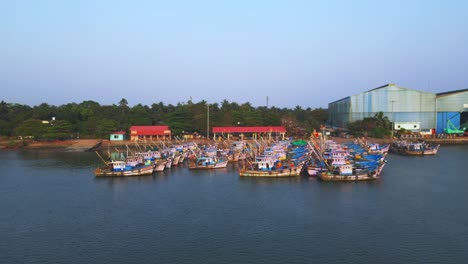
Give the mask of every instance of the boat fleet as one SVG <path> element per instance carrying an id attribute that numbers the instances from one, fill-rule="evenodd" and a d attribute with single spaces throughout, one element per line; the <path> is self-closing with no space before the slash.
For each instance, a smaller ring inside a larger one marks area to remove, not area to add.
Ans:
<path id="1" fill-rule="evenodd" d="M 108 151 L 110 161 L 106 161 L 97 151 L 96 153 L 106 165 L 95 170 L 95 177 L 114 177 L 150 175 L 154 172 L 160 172 L 176 166 L 184 166 L 191 170 L 205 170 L 225 168 L 229 163 L 238 162 L 239 177 L 297 177 L 301 175 L 307 175 L 323 181 L 363 181 L 379 179 L 387 162 L 386 157 L 390 149 L 398 153 L 408 155 L 421 155 L 436 154 L 439 147 L 423 143 L 396 142 L 392 145 L 368 144 L 359 138 L 352 142 L 342 144 L 322 138 L 317 138 L 312 135 L 310 140 L 288 140 L 271 142 L 267 141 L 242 141 L 218 142 L 214 145 L 199 145 L 194 142 L 186 142 L 181 144 L 169 146 L 146 146 L 144 151 L 131 151 L 128 145 L 126 153 Z"/>

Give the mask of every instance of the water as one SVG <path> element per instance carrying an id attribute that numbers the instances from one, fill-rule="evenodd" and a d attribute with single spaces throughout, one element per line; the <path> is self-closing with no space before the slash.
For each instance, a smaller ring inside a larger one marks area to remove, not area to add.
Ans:
<path id="1" fill-rule="evenodd" d="M 95 178 L 92 171 L 99 163 L 94 153 L 60 153 L 33 151 L 0 151 L 0 263 L 429 263 L 465 263 L 468 256 L 468 216 L 466 204 L 468 197 L 467 146 L 443 146 L 436 157 L 406 157 L 390 155 L 381 180 L 373 182 L 345 183 L 326 183 L 304 177 L 277 179 L 239 178 L 235 165 L 215 171 L 190 171 L 184 166 L 150 176 L 128 178 Z"/>

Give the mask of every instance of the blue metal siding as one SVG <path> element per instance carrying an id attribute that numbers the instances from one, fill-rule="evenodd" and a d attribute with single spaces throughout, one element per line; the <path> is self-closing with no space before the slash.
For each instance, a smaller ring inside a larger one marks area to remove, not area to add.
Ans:
<path id="1" fill-rule="evenodd" d="M 444 129 L 447 128 L 447 123 L 449 119 L 453 124 L 455 127 L 459 128 L 460 126 L 460 113 L 458 112 L 440 112 L 438 113 L 437 114 L 437 128 L 436 132 L 439 133 L 444 133 Z"/>

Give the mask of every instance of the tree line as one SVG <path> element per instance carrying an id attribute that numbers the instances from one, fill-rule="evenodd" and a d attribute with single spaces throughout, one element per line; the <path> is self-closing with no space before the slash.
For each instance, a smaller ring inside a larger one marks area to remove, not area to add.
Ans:
<path id="1" fill-rule="evenodd" d="M 31 106 L 14 103 L 0 102 L 0 135 L 7 137 L 31 137 L 37 140 L 62 140 L 76 138 L 108 138 L 110 133 L 121 130 L 128 132 L 131 125 L 168 125 L 174 135 L 198 133 L 206 136 L 208 112 L 210 128 L 217 126 L 284 126 L 290 136 L 305 136 L 326 123 L 328 114 L 326 109 L 318 108 L 314 109 L 297 106 L 293 109 L 272 107 L 253 107 L 249 102 L 241 104 L 224 100 L 220 103 L 208 104 L 205 100 L 195 103 L 191 101 L 174 105 L 160 102 L 149 105 L 138 104 L 131 107 L 126 99 L 122 98 L 118 103 L 110 105 L 101 105 L 97 102 L 89 100 L 78 103 L 72 103 L 56 106 L 45 103 L 35 106 Z"/>

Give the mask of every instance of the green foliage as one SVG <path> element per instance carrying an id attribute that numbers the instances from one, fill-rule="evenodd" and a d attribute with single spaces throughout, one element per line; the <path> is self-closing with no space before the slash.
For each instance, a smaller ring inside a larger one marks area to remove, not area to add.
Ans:
<path id="1" fill-rule="evenodd" d="M 95 133 L 98 138 L 102 138 L 104 139 L 109 138 L 109 135 L 113 132 L 117 130 L 117 126 L 118 126 L 116 121 L 111 119 L 103 119 L 97 124 L 96 128 L 96 132 Z"/>
<path id="2" fill-rule="evenodd" d="M 15 133 L 18 136 L 26 137 L 31 136 L 35 138 L 33 139 L 42 139 L 44 136 L 48 131 L 50 124 L 43 124 L 41 120 L 33 119 L 29 119 L 25 121 L 22 124 L 16 128 Z"/>
<path id="3" fill-rule="evenodd" d="M 254 107 L 248 102 L 240 104 L 223 100 L 220 104 L 214 103 L 209 104 L 205 101 L 164 105 L 162 102 L 154 103 L 150 106 L 140 104 L 129 106 L 127 100 L 123 98 L 116 104 L 110 105 L 101 105 L 96 102 L 88 100 L 81 103 L 71 103 L 59 106 L 55 106 L 45 103 L 32 107 L 24 105 L 0 102 L 0 136 L 7 136 L 19 135 L 24 136 L 33 136 L 37 139 L 53 140 L 58 139 L 68 139 L 79 134 L 81 138 L 107 138 L 111 132 L 118 130 L 128 131 L 129 127 L 133 125 L 168 125 L 175 136 L 183 132 L 188 133 L 198 133 L 202 135 L 206 134 L 208 114 L 209 110 L 209 117 L 210 129 L 215 126 L 276 126 L 285 125 L 290 136 L 303 135 L 319 128 L 321 124 L 326 124 L 327 114 L 327 109 L 302 109 L 299 105 L 293 109 L 270 107 Z M 43 124 L 42 120 L 51 121 L 53 116 L 56 120 L 49 124 Z"/>
<path id="4" fill-rule="evenodd" d="M 50 140 L 54 140 L 56 139 L 61 140 L 70 139 L 71 137 L 71 123 L 65 120 L 56 120 L 51 122 L 49 127 L 48 127 L 47 131 L 44 136 L 45 139 Z"/>
<path id="5" fill-rule="evenodd" d="M 387 137 L 391 135 L 391 123 L 388 118 L 389 117 L 384 116 L 382 112 L 374 114 L 374 117 L 368 117 L 348 124 L 347 128 L 348 128 L 350 134 L 357 136 L 368 136 L 378 138 L 383 138 Z"/>

